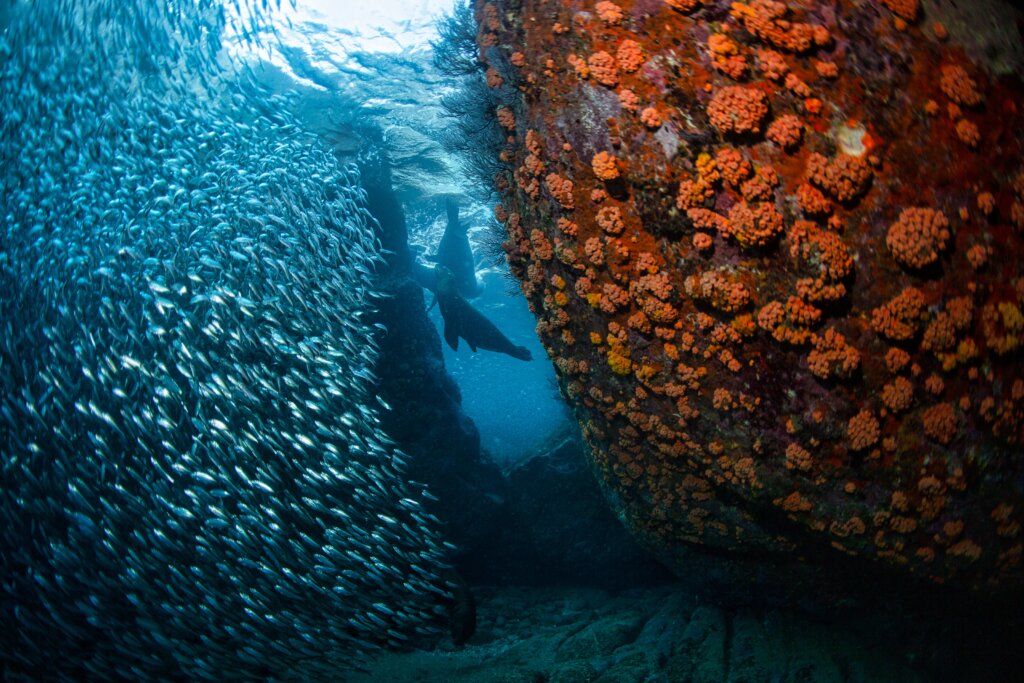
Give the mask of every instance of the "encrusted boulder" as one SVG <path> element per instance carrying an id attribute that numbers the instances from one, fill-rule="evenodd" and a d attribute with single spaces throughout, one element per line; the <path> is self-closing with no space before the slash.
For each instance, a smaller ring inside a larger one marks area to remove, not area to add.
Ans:
<path id="1" fill-rule="evenodd" d="M 1024 459 L 1024 169 L 1019 37 L 1011 20 L 977 30 L 977 15 L 1020 17 L 995 0 L 972 4 L 856 1 L 749 2 L 480 0 L 475 4 L 479 58 L 487 71 L 501 202 L 494 212 L 507 231 L 506 254 L 538 320 L 538 331 L 583 429 L 593 468 L 616 512 L 638 538 L 682 574 L 694 546 L 768 566 L 802 557 L 814 566 L 865 567 L 1001 596 L 1021 590 Z"/>

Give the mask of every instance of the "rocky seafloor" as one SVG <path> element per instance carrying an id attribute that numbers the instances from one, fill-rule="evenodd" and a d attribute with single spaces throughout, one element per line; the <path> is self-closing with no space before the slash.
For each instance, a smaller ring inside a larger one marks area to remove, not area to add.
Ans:
<path id="1" fill-rule="evenodd" d="M 427 320 L 422 292 L 409 281 L 405 224 L 386 170 L 362 167 L 383 243 L 394 256 L 388 272 L 388 297 L 379 314 L 389 333 L 382 338 L 381 393 L 396 409 L 385 418 L 385 429 L 411 457 L 410 478 L 427 483 L 439 498 L 430 507 L 458 549 L 452 559 L 458 572 L 474 589 L 477 618 L 476 631 L 461 648 L 448 640 L 418 643 L 421 649 L 381 653 L 365 672 L 339 672 L 338 679 L 351 682 L 488 681 L 1005 681 L 1024 668 L 1018 642 L 1024 642 L 1024 629 L 1011 604 L 974 601 L 955 591 L 940 591 L 912 581 L 897 581 L 874 566 L 823 561 L 814 565 L 815 584 L 778 580 L 790 574 L 778 559 L 693 551 L 686 573 L 674 577 L 634 540 L 611 509 L 586 459 L 578 431 L 571 428 L 504 472 L 481 448 L 477 429 L 462 411 L 460 392 L 444 369 L 439 337 Z M 791 564 L 810 567 L 816 558 L 795 554 L 784 559 Z"/>
<path id="2" fill-rule="evenodd" d="M 367 671 L 347 678 L 350 683 L 390 682 L 464 682 L 632 683 L 641 681 L 711 683 L 731 681 L 926 681 L 932 678 L 922 670 L 920 653 L 911 646 L 896 646 L 883 633 L 862 632 L 845 624 L 824 623 L 781 611 L 723 610 L 667 586 L 613 593 L 595 589 L 570 587 L 529 588 L 509 586 L 477 588 L 478 631 L 462 649 L 446 644 L 433 650 L 386 654 Z"/>

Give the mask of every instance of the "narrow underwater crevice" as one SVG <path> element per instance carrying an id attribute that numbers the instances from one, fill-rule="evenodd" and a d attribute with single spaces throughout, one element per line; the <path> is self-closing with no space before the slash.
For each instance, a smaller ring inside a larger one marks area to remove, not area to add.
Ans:
<path id="1" fill-rule="evenodd" d="M 671 576 L 645 551 L 640 549 L 607 507 L 583 456 L 583 446 L 575 427 L 552 438 L 505 473 L 481 446 L 478 429 L 462 408 L 462 392 L 445 368 L 440 337 L 426 311 L 426 293 L 412 276 L 407 227 L 402 205 L 391 184 L 390 161 L 380 147 L 359 157 L 362 181 L 386 258 L 376 277 L 383 294 L 372 321 L 384 326 L 375 339 L 380 349 L 378 394 L 393 408 L 382 416 L 381 427 L 409 457 L 408 477 L 425 484 L 438 501 L 425 501 L 427 510 L 443 522 L 447 539 L 456 546 L 452 559 L 458 572 L 471 584 L 587 585 L 616 590 L 667 582 Z"/>
<path id="2" fill-rule="evenodd" d="M 381 148 L 360 157 L 359 165 L 370 212 L 377 221 L 377 236 L 386 251 L 386 261 L 377 274 L 377 281 L 385 296 L 379 301 L 372 321 L 381 325 L 375 338 L 381 353 L 377 368 L 379 394 L 393 408 L 382 415 L 382 429 L 409 457 L 408 477 L 426 484 L 438 501 L 428 501 L 427 510 L 445 523 L 447 538 L 458 547 L 455 559 L 484 540 L 500 512 L 500 501 L 504 499 L 504 485 L 499 468 L 481 456 L 479 432 L 461 407 L 461 392 L 444 367 L 439 335 L 427 316 L 423 290 L 411 276 L 412 259 L 408 244 L 408 232 L 402 206 L 392 187 L 390 162 L 385 151 Z"/>

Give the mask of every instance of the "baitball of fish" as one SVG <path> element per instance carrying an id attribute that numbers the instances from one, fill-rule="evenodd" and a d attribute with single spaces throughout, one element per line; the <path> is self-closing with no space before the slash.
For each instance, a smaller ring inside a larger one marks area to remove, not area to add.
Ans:
<path id="1" fill-rule="evenodd" d="M 378 647 L 401 645 L 441 624 L 450 588 L 441 578 L 447 549 L 420 503 L 425 491 L 404 479 L 402 455 L 379 432 L 372 370 L 377 354 L 364 315 L 376 298 L 367 278 L 379 256 L 355 170 L 343 168 L 269 103 L 230 79 L 212 81 L 218 46 L 196 48 L 191 67 L 171 59 L 177 34 L 198 42 L 207 17 L 194 6 L 69 2 L 12 6 L 0 44 L 0 169 L 0 326 L 0 666 L 11 679 L 37 679 L 331 679 Z"/>

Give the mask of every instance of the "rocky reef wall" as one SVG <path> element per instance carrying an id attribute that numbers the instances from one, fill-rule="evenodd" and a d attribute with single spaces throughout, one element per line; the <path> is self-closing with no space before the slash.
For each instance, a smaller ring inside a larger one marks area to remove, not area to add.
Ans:
<path id="1" fill-rule="evenodd" d="M 669 581 L 668 573 L 626 533 L 606 506 L 586 466 L 583 446 L 573 426 L 506 472 L 481 447 L 477 427 L 464 411 L 460 389 L 445 368 L 439 335 L 427 315 L 423 289 L 411 278 L 405 214 L 392 185 L 391 166 L 386 153 L 379 151 L 360 156 L 360 171 L 368 209 L 376 220 L 375 232 L 387 256 L 376 277 L 385 296 L 378 301 L 374 315 L 381 358 L 376 367 L 378 393 L 391 408 L 381 416 L 381 428 L 409 457 L 407 475 L 426 485 L 431 494 L 423 505 L 443 526 L 456 570 L 471 584 L 577 584 L 614 589 Z"/>
<path id="2" fill-rule="evenodd" d="M 504 483 L 499 468 L 481 453 L 478 429 L 462 410 L 460 389 L 445 370 L 438 333 L 427 316 L 423 290 L 411 276 L 411 259 L 404 211 L 393 187 L 391 162 L 383 151 L 362 155 L 359 165 L 369 211 L 376 221 L 375 232 L 387 256 L 375 279 L 384 294 L 374 313 L 381 359 L 376 368 L 379 394 L 391 408 L 382 416 L 381 427 L 410 457 L 409 478 L 428 484 L 433 496 L 426 503 L 428 511 L 443 522 L 448 540 L 457 547 L 455 559 L 463 563 L 499 523 L 504 495 Z"/>
<path id="3" fill-rule="evenodd" d="M 494 184 L 503 197 L 494 214 L 507 230 L 507 258 L 538 320 L 537 328 L 589 443 L 591 464 L 616 512 L 636 537 L 682 574 L 694 547 L 764 566 L 804 564 L 822 576 L 823 566 L 906 575 L 973 591 L 1004 595 L 1021 590 L 1022 444 L 1024 437 L 1024 375 L 1020 368 L 1024 315 L 1024 167 L 1021 162 L 1020 17 L 1004 3 L 922 3 L 907 1 L 491 0 L 475 3 L 479 54 L 494 101 L 493 124 L 504 132 Z"/>

